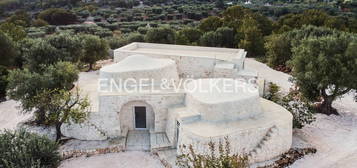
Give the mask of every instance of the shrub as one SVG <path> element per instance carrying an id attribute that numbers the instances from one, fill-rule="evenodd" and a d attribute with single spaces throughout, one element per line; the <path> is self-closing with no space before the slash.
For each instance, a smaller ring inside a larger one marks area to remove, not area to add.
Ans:
<path id="1" fill-rule="evenodd" d="M 291 90 L 288 95 L 284 96 L 280 102 L 281 105 L 289 111 L 290 111 L 293 116 L 293 128 L 297 128 L 299 129 L 303 128 L 306 124 L 309 124 L 316 120 L 315 119 L 314 115 L 315 111 L 313 104 L 309 102 L 301 96 L 301 92 L 300 94 L 298 90 Z"/>
<path id="2" fill-rule="evenodd" d="M 139 33 L 145 35 L 147 33 L 148 29 L 149 28 L 143 27 L 139 27 L 137 30 Z"/>
<path id="3" fill-rule="evenodd" d="M 32 22 L 33 26 L 37 27 L 41 27 L 46 26 L 49 24 L 47 22 L 41 19 L 38 19 L 34 20 L 33 24 Z"/>
<path id="4" fill-rule="evenodd" d="M 213 47 L 218 47 L 221 41 L 220 37 L 216 32 L 212 31 L 208 32 L 207 32 L 202 35 L 200 39 L 200 45 L 204 46 Z"/>
<path id="5" fill-rule="evenodd" d="M 1 60 L 0 65 L 7 66 L 12 65 L 15 58 L 17 54 L 16 51 L 15 43 L 13 41 L 9 36 L 4 33 L 0 31 L 0 58 Z"/>
<path id="6" fill-rule="evenodd" d="M 38 168 L 54 168 L 58 166 L 60 162 L 60 158 L 59 154 L 57 150 L 59 146 L 57 143 L 50 140 L 45 137 L 38 136 L 32 133 L 29 133 L 23 130 L 13 131 L 15 132 L 6 131 L 0 135 L 0 157 L 1 155 L 0 163 L 0 167 L 9 168 L 23 168 L 27 167 Z"/>
<path id="7" fill-rule="evenodd" d="M 228 139 L 229 138 L 225 138 L 225 144 L 224 146 L 221 140 L 218 145 L 218 150 L 216 144 L 212 141 L 208 143 L 209 150 L 210 150 L 209 154 L 199 154 L 194 150 L 192 145 L 188 146 L 189 147 L 184 146 L 183 145 L 181 149 L 183 153 L 182 155 L 177 156 L 177 160 L 176 163 L 179 167 L 190 168 L 248 168 L 249 166 L 248 157 L 246 156 L 240 156 L 236 154 L 231 154 L 230 147 L 230 143 Z"/>
<path id="8" fill-rule="evenodd" d="M 41 12 L 38 16 L 38 19 L 40 19 L 44 20 L 50 24 L 53 25 L 63 25 L 72 24 L 76 22 L 77 20 L 76 15 L 71 12 L 64 9 L 58 8 L 51 8 Z"/>
<path id="9" fill-rule="evenodd" d="M 279 93 L 280 87 L 274 83 L 270 82 L 269 81 L 268 91 L 266 95 L 264 95 L 264 98 L 270 100 L 274 102 L 279 102 L 281 98 L 281 95 Z"/>
<path id="10" fill-rule="evenodd" d="M 126 38 L 120 37 L 108 37 L 110 38 L 106 38 L 106 42 L 107 42 L 111 50 L 112 49 L 116 49 L 126 45 L 129 43 Z"/>
<path id="11" fill-rule="evenodd" d="M 145 37 L 145 41 L 153 43 L 159 43 L 170 44 L 174 44 L 175 42 L 175 32 L 172 28 L 166 27 L 161 27 L 159 28 L 153 28 L 148 31 Z"/>
<path id="12" fill-rule="evenodd" d="M 131 33 L 127 36 L 127 40 L 129 43 L 136 42 L 142 42 L 146 41 L 144 39 L 144 35 L 143 35 L 139 33 Z"/>
<path id="13" fill-rule="evenodd" d="M 283 96 L 279 93 L 280 89 L 280 87 L 279 86 L 275 84 L 270 82 L 269 84 L 268 93 L 264 95 L 264 98 L 272 101 L 278 104 L 279 104 L 289 111 L 293 116 L 293 128 L 297 128 L 299 129 L 303 128 L 306 124 L 309 124 L 316 120 L 315 119 L 314 114 L 315 112 L 313 104 L 309 102 L 301 96 L 301 92 L 300 94 L 298 90 L 291 90 L 287 95 Z"/>

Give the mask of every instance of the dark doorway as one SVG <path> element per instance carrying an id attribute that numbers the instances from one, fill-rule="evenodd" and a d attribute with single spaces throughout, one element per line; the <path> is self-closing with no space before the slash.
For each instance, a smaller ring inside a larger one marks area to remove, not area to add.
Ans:
<path id="1" fill-rule="evenodd" d="M 134 107 L 135 113 L 135 128 L 139 129 L 143 129 L 147 128 L 146 125 L 146 107 L 144 106 L 136 106 Z"/>

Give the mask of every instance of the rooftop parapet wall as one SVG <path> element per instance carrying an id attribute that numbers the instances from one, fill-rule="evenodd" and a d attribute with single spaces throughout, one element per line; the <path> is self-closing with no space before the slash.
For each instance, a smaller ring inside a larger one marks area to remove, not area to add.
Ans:
<path id="1" fill-rule="evenodd" d="M 242 70 L 246 53 L 243 49 L 234 49 L 224 48 L 206 47 L 188 46 L 180 45 L 158 44 L 150 43 L 132 43 L 128 45 L 118 49 L 114 50 L 114 62 L 119 62 L 125 58 L 132 55 L 139 54 L 143 54 L 147 56 L 158 58 L 168 58 L 173 60 L 176 62 L 179 74 L 179 75 L 184 77 L 188 76 L 196 78 L 208 77 L 212 77 L 214 72 L 215 65 L 219 62 L 223 61 L 234 64 L 234 68 L 232 71 Z"/>

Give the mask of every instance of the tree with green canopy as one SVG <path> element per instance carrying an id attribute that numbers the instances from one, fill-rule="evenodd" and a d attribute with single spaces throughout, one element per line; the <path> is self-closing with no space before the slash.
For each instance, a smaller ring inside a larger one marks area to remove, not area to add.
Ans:
<path id="1" fill-rule="evenodd" d="M 155 43 L 172 44 L 176 43 L 175 42 L 175 38 L 176 33 L 175 32 L 172 28 L 166 27 L 158 27 L 160 28 L 155 28 L 149 29 L 145 36 L 145 40 L 146 42 Z"/>
<path id="2" fill-rule="evenodd" d="M 332 107 L 332 103 L 337 98 L 349 92 L 356 91 L 357 87 L 357 39 L 356 35 L 345 33 L 341 33 L 332 35 L 320 37 L 312 37 L 302 40 L 301 43 L 293 48 L 293 55 L 292 59 L 289 63 L 292 69 L 293 80 L 299 88 L 299 90 L 303 95 L 305 97 L 312 101 L 317 101 L 322 99 L 322 104 L 318 107 L 318 111 L 327 115 L 334 114 L 338 114 L 337 110 Z"/>
<path id="3" fill-rule="evenodd" d="M 105 40 L 104 39 L 100 39 L 98 36 L 92 35 L 83 35 L 81 36 L 83 49 L 84 50 L 84 54 L 82 58 L 81 59 L 82 62 L 90 64 L 89 65 L 89 70 L 91 70 L 93 69 L 93 65 L 95 65 L 96 61 L 103 59 L 108 57 L 109 54 L 108 49 L 109 51 L 109 46 Z"/>
<path id="4" fill-rule="evenodd" d="M 74 91 L 70 91 L 62 89 L 55 89 L 51 90 L 45 89 L 33 98 L 32 104 L 37 107 L 44 110 L 46 118 L 46 122 L 50 125 L 54 125 L 56 129 L 56 141 L 59 141 L 62 136 L 61 127 L 64 123 L 80 123 L 84 121 L 87 117 L 88 113 L 89 102 L 87 97 L 81 97 L 78 88 Z"/>
<path id="5" fill-rule="evenodd" d="M 42 71 L 38 72 L 32 71 L 26 68 L 22 70 L 18 69 L 11 70 L 8 75 L 7 95 L 12 99 L 16 100 L 21 102 L 21 106 L 23 113 L 28 113 L 33 111 L 35 115 L 35 123 L 39 124 L 43 124 L 47 125 L 46 120 L 46 111 L 42 107 L 44 102 L 45 103 L 49 101 L 46 101 L 38 103 L 34 103 L 34 97 L 41 93 L 45 90 L 60 89 L 68 90 L 72 88 L 74 83 L 78 78 L 78 74 L 79 72 L 76 66 L 68 62 L 58 62 L 57 64 L 51 65 L 41 67 Z"/>
<path id="6" fill-rule="evenodd" d="M 15 44 L 11 38 L 7 35 L 1 31 L 0 32 L 0 56 L 1 62 L 0 60 L 0 65 L 6 66 L 10 66 L 13 65 L 16 55 L 17 57 L 17 53 L 16 49 Z"/>
<path id="7" fill-rule="evenodd" d="M 215 31 L 216 30 L 223 25 L 223 23 L 221 19 L 222 18 L 220 18 L 216 16 L 210 16 L 206 18 L 201 20 L 199 25 L 198 28 L 203 32 Z"/>
<path id="8" fill-rule="evenodd" d="M 297 45 L 299 44 L 301 40 L 310 37 L 320 37 L 330 35 L 337 33 L 336 31 L 328 28 L 312 26 L 308 26 L 303 26 L 303 27 L 299 29 L 295 29 L 291 31 L 280 34 L 274 34 L 266 38 L 265 45 L 267 61 L 269 66 L 274 67 L 282 65 L 285 66 L 288 60 L 289 61 L 292 57 L 292 51 L 293 45 Z"/>
<path id="9" fill-rule="evenodd" d="M 179 44 L 184 44 L 197 45 L 201 36 L 202 36 L 202 32 L 196 28 L 187 27 L 182 29 L 178 31 L 177 30 L 177 34 L 176 43 Z"/>
<path id="10" fill-rule="evenodd" d="M 242 34 L 242 38 L 239 43 L 238 47 L 242 48 L 246 50 L 247 50 L 247 56 L 252 57 L 256 57 L 263 56 L 265 52 L 264 45 L 264 39 L 260 29 L 257 27 L 257 23 L 256 22 L 252 17 L 248 17 L 248 18 L 243 19 L 243 23 L 241 27 L 240 28 L 239 33 Z"/>

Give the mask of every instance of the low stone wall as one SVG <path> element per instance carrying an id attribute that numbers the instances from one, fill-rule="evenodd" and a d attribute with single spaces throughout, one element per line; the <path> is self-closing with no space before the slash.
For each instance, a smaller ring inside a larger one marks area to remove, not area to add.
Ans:
<path id="1" fill-rule="evenodd" d="M 64 160 L 77 157 L 84 156 L 91 156 L 100 154 L 115 153 L 121 152 L 125 150 L 125 146 L 114 146 L 112 147 L 102 148 L 94 149 L 90 149 L 74 150 L 64 151 L 60 151 L 60 155 L 62 159 L 63 160 Z"/>

